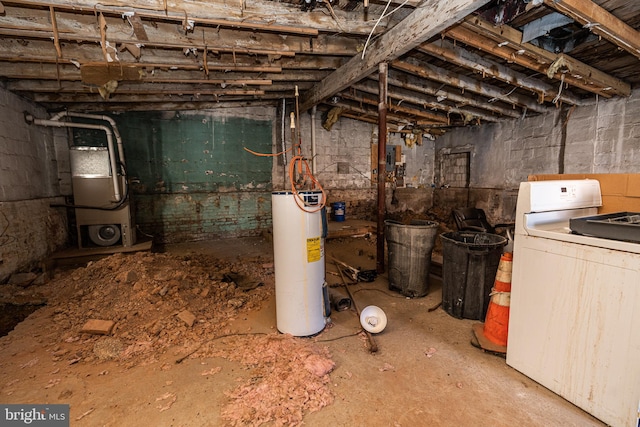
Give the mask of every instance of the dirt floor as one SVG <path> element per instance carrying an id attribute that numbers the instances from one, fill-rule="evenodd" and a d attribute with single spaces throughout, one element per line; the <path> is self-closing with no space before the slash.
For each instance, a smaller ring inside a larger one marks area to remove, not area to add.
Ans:
<path id="1" fill-rule="evenodd" d="M 168 246 L 163 253 L 144 252 L 128 255 L 115 255 L 75 268 L 59 268 L 48 283 L 23 287 L 2 286 L 4 296 L 48 301 L 0 341 L 0 403 L 70 403 L 71 426 L 224 426 L 228 425 L 391 426 L 603 426 L 598 420 L 506 365 L 504 358 L 481 351 L 470 344 L 474 321 L 455 319 L 437 306 L 441 299 L 441 284 L 433 275 L 427 297 L 409 299 L 389 289 L 386 276 L 348 286 L 359 309 L 373 304 L 383 308 L 389 320 L 386 329 L 373 337 L 379 351 L 372 353 L 354 310 L 333 311 L 326 329 L 312 338 L 296 338 L 278 333 L 276 326 L 272 245 L 267 239 L 251 238 L 202 242 Z M 371 237 L 327 239 L 325 256 L 328 285 L 341 284 L 330 255 L 360 269 L 375 269 L 376 244 Z M 90 318 L 115 322 L 108 336 L 82 331 Z"/>

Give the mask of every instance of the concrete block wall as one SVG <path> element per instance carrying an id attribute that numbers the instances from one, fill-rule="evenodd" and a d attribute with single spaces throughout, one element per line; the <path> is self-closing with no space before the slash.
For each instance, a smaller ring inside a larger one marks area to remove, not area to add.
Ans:
<path id="1" fill-rule="evenodd" d="M 640 161 L 640 90 L 635 89 L 629 98 L 604 100 L 594 100 L 592 104 L 573 108 L 553 109 L 543 115 L 468 128 L 452 130 L 436 140 L 435 170 L 438 170 L 443 154 L 468 151 L 471 156 L 470 185 L 468 189 L 445 188 L 437 181 L 433 209 L 445 213 L 458 206 L 475 206 L 485 209 L 490 222 L 513 222 L 519 182 L 526 181 L 530 174 L 581 173 L 625 173 L 637 172 Z"/>
<path id="2" fill-rule="evenodd" d="M 372 181 L 372 167 L 377 169 L 377 165 L 371 165 L 372 145 L 378 144 L 378 130 L 377 125 L 344 118 L 335 123 L 329 131 L 322 127 L 323 117 L 318 112 L 315 117 L 316 160 L 317 168 L 315 175 L 327 193 L 328 208 L 334 202 L 345 202 L 347 217 L 373 221 L 377 219 L 377 181 Z M 394 198 L 392 199 L 394 185 L 388 182 L 387 210 L 393 213 L 402 209 L 423 213 L 430 205 L 434 183 L 434 162 L 435 142 L 424 137 L 422 145 L 406 146 L 401 134 L 393 133 L 387 136 L 387 146 L 400 145 L 405 164 L 404 187 L 417 191 L 404 191 L 400 188 L 396 189 Z M 300 124 L 303 154 L 311 159 L 311 116 L 308 112 L 300 115 Z M 274 173 L 274 187 L 282 189 L 283 166 L 279 165 Z M 289 144 L 290 138 L 288 134 L 285 139 Z"/>
<path id="3" fill-rule="evenodd" d="M 54 204 L 64 203 L 64 196 L 70 187 L 70 178 L 65 167 L 68 156 L 68 149 L 66 143 L 66 133 L 62 130 L 29 125 L 25 122 L 23 113 L 26 111 L 41 119 L 47 116 L 45 111 L 3 89 L 0 89 L 0 284 L 13 272 L 30 270 L 50 253 L 68 242 L 67 209 L 50 207 Z"/>
<path id="4" fill-rule="evenodd" d="M 638 166 L 640 162 L 640 90 L 635 90 L 629 98 L 623 99 L 600 100 L 589 106 L 575 109 L 571 115 L 567 125 L 566 173 L 619 173 L 638 172 Z"/>

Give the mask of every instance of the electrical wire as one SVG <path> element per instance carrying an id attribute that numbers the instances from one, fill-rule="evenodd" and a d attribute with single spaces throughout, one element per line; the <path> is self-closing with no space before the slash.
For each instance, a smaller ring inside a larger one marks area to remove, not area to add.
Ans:
<path id="1" fill-rule="evenodd" d="M 356 336 L 362 334 L 363 330 L 361 329 L 356 332 L 351 334 L 340 336 L 328 339 L 318 340 L 314 340 L 314 342 L 328 342 L 335 341 L 346 338 Z"/>
<path id="2" fill-rule="evenodd" d="M 391 4 L 391 0 L 388 1 L 382 13 L 374 25 L 367 39 L 363 48 L 362 55 L 362 59 L 364 59 L 365 54 L 367 47 L 374 32 L 380 21 L 385 17 L 387 17 L 394 13 L 406 4 L 407 4 L 409 0 L 406 0 L 386 15 L 385 14 L 386 11 Z"/>
<path id="3" fill-rule="evenodd" d="M 558 93 L 554 99 L 553 98 L 552 103 L 557 104 L 558 100 L 560 99 L 563 89 L 565 77 L 565 76 L 564 72 L 561 76 L 561 81 Z"/>
<path id="4" fill-rule="evenodd" d="M 245 147 L 243 147 L 244 150 L 252 154 L 257 156 L 268 157 L 275 157 L 281 155 L 283 155 L 293 149 L 293 147 L 277 153 L 259 153 L 251 150 Z"/>
<path id="5" fill-rule="evenodd" d="M 5 234 L 8 229 L 10 225 L 10 222 L 7 217 L 5 213 L 0 211 L 0 213 L 3 217 L 6 223 L 6 224 L 0 233 L 0 246 L 3 246 L 16 241 L 17 239 L 14 237 L 9 235 L 5 235 Z"/>

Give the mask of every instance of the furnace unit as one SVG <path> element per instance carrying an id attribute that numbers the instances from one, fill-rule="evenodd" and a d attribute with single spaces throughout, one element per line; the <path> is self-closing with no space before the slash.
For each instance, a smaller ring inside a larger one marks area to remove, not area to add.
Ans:
<path id="1" fill-rule="evenodd" d="M 76 146 L 70 148 L 72 181 L 77 231 L 79 247 L 121 245 L 127 247 L 135 245 L 135 229 L 130 201 L 126 193 L 122 194 L 123 189 L 127 189 L 126 176 L 121 172 L 116 171 L 117 181 L 113 179 L 113 172 L 110 168 L 108 147 L 96 147 Z"/>
<path id="2" fill-rule="evenodd" d="M 122 141 L 114 120 L 106 116 L 67 112 L 62 112 L 47 120 L 37 119 L 29 114 L 25 114 L 26 122 L 43 126 L 98 130 L 105 132 L 107 146 L 70 146 L 70 159 L 74 202 L 71 206 L 75 212 L 79 248 L 119 246 L 130 247 L 136 243 L 136 237 L 132 206 L 129 196 Z M 107 124 L 96 124 L 83 122 L 61 121 L 65 117 L 77 117 L 96 121 L 107 122 Z"/>

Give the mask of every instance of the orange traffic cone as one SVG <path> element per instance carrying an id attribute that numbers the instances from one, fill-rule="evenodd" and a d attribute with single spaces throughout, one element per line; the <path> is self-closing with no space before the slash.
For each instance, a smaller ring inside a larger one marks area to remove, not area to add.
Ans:
<path id="1" fill-rule="evenodd" d="M 485 320 L 485 323 L 473 324 L 473 331 L 480 347 L 491 352 L 502 353 L 506 353 L 507 344 L 511 286 L 512 266 L 513 255 L 509 252 L 502 254 L 499 264 Z"/>

